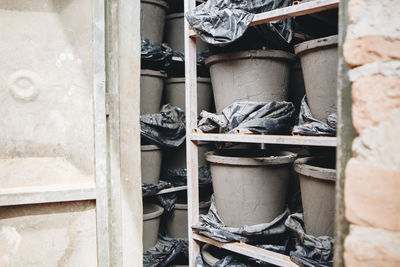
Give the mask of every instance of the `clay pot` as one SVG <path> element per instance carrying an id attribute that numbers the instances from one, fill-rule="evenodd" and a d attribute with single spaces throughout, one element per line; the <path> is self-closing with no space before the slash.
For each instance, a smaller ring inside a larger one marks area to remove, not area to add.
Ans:
<path id="1" fill-rule="evenodd" d="M 157 146 L 153 145 L 142 145 L 141 148 L 141 167 L 142 179 L 142 183 L 153 184 L 158 184 L 159 182 L 160 173 L 162 160 L 162 153 L 161 149 Z"/>
<path id="2" fill-rule="evenodd" d="M 310 157 L 297 159 L 294 164 L 294 168 L 300 177 L 300 184 L 303 208 L 306 233 L 315 236 L 329 236 L 333 237 L 335 194 L 335 189 L 336 171 L 333 167 L 335 163 L 329 164 L 329 160 Z"/>
<path id="3" fill-rule="evenodd" d="M 234 102 L 239 100 L 246 101 L 268 102 L 273 101 L 283 101 L 287 100 L 287 93 L 290 69 L 290 65 L 295 59 L 294 55 L 287 52 L 276 50 L 252 50 L 226 54 L 220 54 L 209 57 L 204 64 L 210 68 L 210 72 L 216 109 L 217 113 L 221 113 L 223 109 Z"/>
<path id="4" fill-rule="evenodd" d="M 163 161 L 164 168 L 172 170 L 176 169 L 185 168 L 186 168 L 186 143 L 183 143 L 180 147 L 172 149 L 165 149 L 163 153 L 164 153 L 164 163 Z M 205 154 L 210 150 L 210 145 L 206 143 L 201 145 L 201 142 L 198 146 L 198 167 L 202 166 L 207 165 L 207 162 L 205 158 Z"/>
<path id="5" fill-rule="evenodd" d="M 166 19 L 165 40 L 171 48 L 175 51 L 179 52 L 184 53 L 184 12 L 180 13 L 174 13 L 167 16 Z M 208 49 L 208 44 L 204 42 L 199 38 L 196 40 L 197 48 L 197 55 L 204 51 Z"/>
<path id="6" fill-rule="evenodd" d="M 185 110 L 185 78 L 170 78 L 165 80 L 165 99 L 166 103 L 173 104 L 171 105 L 177 106 Z M 198 77 L 197 80 L 197 112 L 199 115 L 202 110 L 211 111 L 212 99 L 212 93 L 211 78 L 204 78 Z"/>
<path id="7" fill-rule="evenodd" d="M 326 122 L 329 115 L 337 111 L 337 82 L 338 52 L 337 48 L 338 40 L 338 35 L 307 41 L 295 46 L 296 55 L 300 56 L 305 85 L 305 88 L 309 106 L 313 116 L 317 119 Z"/>
<path id="8" fill-rule="evenodd" d="M 141 37 L 146 38 L 158 43 L 162 43 L 162 41 L 164 30 L 166 14 L 169 8 L 169 6 L 166 1 L 160 0 L 141 0 L 141 19 L 140 23 L 141 29 Z"/>
<path id="9" fill-rule="evenodd" d="M 188 238 L 188 205 L 184 204 L 176 203 L 175 208 L 169 215 L 167 219 L 167 229 L 170 236 L 176 238 Z M 200 214 L 207 214 L 210 206 L 210 201 L 205 202 L 199 202 L 199 210 Z"/>
<path id="10" fill-rule="evenodd" d="M 207 152 L 206 158 L 210 163 L 215 200 L 218 213 L 226 225 L 232 227 L 240 227 L 246 225 L 253 225 L 270 222 L 285 211 L 285 201 L 291 166 L 296 157 L 295 153 L 284 151 L 248 150 L 224 150 L 222 151 Z"/>
<path id="11" fill-rule="evenodd" d="M 143 249 L 144 251 L 156 245 L 158 237 L 158 233 L 160 222 L 160 216 L 163 214 L 164 210 L 161 206 L 151 203 L 144 202 L 143 205 Z"/>
<path id="12" fill-rule="evenodd" d="M 159 71 L 147 70 L 141 70 L 140 87 L 141 87 L 140 94 L 140 115 L 147 114 L 154 114 L 159 112 L 161 107 L 162 95 L 164 83 L 164 79 L 166 75 Z"/>
<path id="13" fill-rule="evenodd" d="M 230 252 L 226 250 L 218 248 L 208 244 L 205 244 L 201 249 L 202 259 L 203 257 L 204 262 L 208 264 L 210 266 L 214 266 L 218 261 L 227 256 L 230 254 L 235 254 L 232 252 Z"/>

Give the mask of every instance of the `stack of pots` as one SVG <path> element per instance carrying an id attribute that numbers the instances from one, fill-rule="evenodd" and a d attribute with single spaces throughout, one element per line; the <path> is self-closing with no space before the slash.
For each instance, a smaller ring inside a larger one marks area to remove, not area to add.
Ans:
<path id="1" fill-rule="evenodd" d="M 295 46 L 295 53 L 300 58 L 308 104 L 314 118 L 326 123 L 327 119 L 330 114 L 336 113 L 337 89 L 337 75 L 338 51 L 337 47 L 338 41 L 338 35 L 307 41 Z M 333 237 L 334 207 L 334 203 L 336 172 L 333 159 L 316 155 L 313 157 L 309 157 L 296 160 L 294 168 L 299 175 L 305 226 L 306 233 L 315 236 L 328 236 Z M 328 154 L 329 150 L 325 149 L 323 150 L 314 150 L 319 154 Z"/>
<path id="2" fill-rule="evenodd" d="M 163 0 L 141 0 L 141 38 L 146 38 L 158 43 L 162 43 L 164 33 L 164 29 L 166 16 L 169 6 L 167 2 Z"/>
<path id="3" fill-rule="evenodd" d="M 159 205 L 147 202 L 143 202 L 143 251 L 145 251 L 152 247 L 156 245 L 158 237 L 158 232 L 160 224 L 160 218 L 164 211 L 164 209 L 160 206 Z"/>

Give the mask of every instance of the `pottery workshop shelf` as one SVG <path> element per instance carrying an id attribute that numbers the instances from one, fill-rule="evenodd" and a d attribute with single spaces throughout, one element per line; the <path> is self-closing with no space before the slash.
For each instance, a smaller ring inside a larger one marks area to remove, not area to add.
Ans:
<path id="1" fill-rule="evenodd" d="M 193 239 L 198 241 L 212 245 L 221 248 L 240 254 L 250 257 L 262 260 L 269 263 L 279 266 L 290 267 L 298 267 L 298 265 L 291 261 L 289 256 L 284 255 L 271 251 L 260 248 L 244 243 L 238 242 L 224 243 L 218 242 L 209 238 L 193 232 Z"/>
<path id="2" fill-rule="evenodd" d="M 198 142 L 219 142 L 287 145 L 320 147 L 335 148 L 338 142 L 336 137 L 316 136 L 266 135 L 254 134 L 245 130 L 241 130 L 234 134 L 208 133 L 203 133 L 197 129 L 197 120 L 198 116 L 197 105 L 197 91 L 196 39 L 198 36 L 190 27 L 189 22 L 185 20 L 185 66 L 186 88 L 185 92 L 186 104 L 186 110 L 187 140 L 192 141 L 187 143 L 187 166 L 189 227 L 197 225 L 199 221 L 198 180 L 199 175 L 198 170 Z M 196 232 L 189 231 L 189 262 L 190 266 L 195 266 L 195 260 L 200 252 L 200 243 L 205 243 L 239 254 L 279 266 L 299 266 L 290 260 L 289 256 L 263 249 L 244 243 L 233 242 L 229 243 L 222 243 L 201 235 Z M 298 16 L 309 15 L 322 12 L 335 9 L 339 7 L 339 0 L 315 0 L 302 3 L 297 0 L 295 5 L 273 10 L 255 15 L 250 26 L 254 26 L 269 22 L 278 21 L 284 19 Z M 229 98 L 243 99 L 242 98 L 225 94 L 219 101 L 220 108 L 216 105 L 217 113 L 220 113 L 222 108 L 229 104 L 224 102 L 232 102 Z M 185 0 L 185 12 L 192 10 L 195 6 L 195 0 Z M 234 87 L 227 78 L 228 82 L 213 85 L 213 91 L 221 84 L 233 91 Z M 219 68 L 224 69 L 225 65 Z M 263 69 L 263 73 L 268 72 Z M 226 60 L 235 60 L 230 58 Z M 238 86 L 242 89 L 242 85 Z"/>
<path id="3" fill-rule="evenodd" d="M 339 4 L 339 0 L 315 0 L 308 2 L 304 3 L 300 3 L 295 5 L 266 12 L 255 15 L 251 24 L 249 25 L 254 26 L 269 22 L 280 20 L 292 17 L 300 16 L 305 15 L 312 14 L 336 8 L 338 8 Z M 193 31 L 190 31 L 190 37 L 195 38 L 199 36 Z"/>
<path id="4" fill-rule="evenodd" d="M 246 143 L 255 143 L 272 144 L 295 145 L 317 146 L 332 147 L 336 147 L 337 143 L 337 137 L 309 136 L 301 136 L 279 135 L 268 135 L 246 134 L 220 134 L 192 133 L 189 138 L 193 141 L 206 141 L 223 142 Z"/>

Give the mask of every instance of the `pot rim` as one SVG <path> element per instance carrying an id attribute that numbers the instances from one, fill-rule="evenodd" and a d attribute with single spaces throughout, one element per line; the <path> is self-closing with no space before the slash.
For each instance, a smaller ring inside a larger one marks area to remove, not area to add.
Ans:
<path id="1" fill-rule="evenodd" d="M 326 168 L 315 166 L 310 164 L 310 162 L 316 160 L 314 159 L 318 159 L 318 157 L 304 157 L 306 158 L 301 158 L 296 160 L 294 163 L 294 170 L 299 174 L 312 178 L 325 180 L 332 181 L 336 181 L 336 169 Z"/>
<path id="2" fill-rule="evenodd" d="M 185 83 L 185 78 L 183 77 L 180 77 L 176 78 L 169 78 L 165 80 L 165 84 L 180 83 Z M 210 83 L 211 85 L 211 78 L 205 77 L 197 77 L 197 83 Z"/>
<path id="3" fill-rule="evenodd" d="M 220 260 L 212 255 L 209 251 L 209 250 L 211 247 L 211 245 L 209 244 L 205 244 L 201 249 L 202 256 L 204 260 L 208 265 L 212 266 L 217 262 Z"/>
<path id="4" fill-rule="evenodd" d="M 298 154 L 291 152 L 278 150 L 280 151 L 274 151 L 276 154 L 281 153 L 277 156 L 270 155 L 272 156 L 258 157 L 244 157 L 226 156 L 218 155 L 214 152 L 218 151 L 211 151 L 206 153 L 206 160 L 211 163 L 216 164 L 224 165 L 243 166 L 258 166 L 277 165 L 281 165 L 290 164 L 294 162 Z M 242 151 L 247 151 L 246 149 Z"/>
<path id="5" fill-rule="evenodd" d="M 269 58 L 280 59 L 286 61 L 295 61 L 296 57 L 292 54 L 288 52 L 279 50 L 246 50 L 248 51 L 243 51 L 231 53 L 226 53 L 213 55 L 207 58 L 205 62 L 205 66 L 209 67 L 212 65 L 220 62 L 237 60 L 244 59 L 265 59 Z"/>
<path id="6" fill-rule="evenodd" d="M 170 20 L 174 19 L 183 18 L 184 16 L 184 12 L 175 12 L 177 13 L 172 13 L 166 16 L 166 20 Z"/>
<path id="7" fill-rule="evenodd" d="M 330 36 L 312 40 L 306 41 L 299 44 L 295 46 L 295 54 L 298 55 L 303 54 L 301 53 L 309 52 L 323 48 L 334 47 L 338 45 L 338 35 L 332 35 L 334 36 Z"/>
<path id="8" fill-rule="evenodd" d="M 156 71 L 148 69 L 141 69 L 141 76 L 149 76 L 153 77 L 166 78 L 167 76 L 166 74 L 160 71 Z"/>
<path id="9" fill-rule="evenodd" d="M 143 209 L 143 221 L 146 221 L 154 219 L 161 216 L 163 214 L 164 210 L 165 209 L 156 204 L 152 203 L 148 203 L 144 204 L 147 205 L 156 209 L 154 212 L 152 212 L 145 214 Z"/>
<path id="10" fill-rule="evenodd" d="M 161 148 L 155 145 L 141 145 L 141 151 L 154 151 L 161 150 Z"/>
<path id="11" fill-rule="evenodd" d="M 179 203 L 175 203 L 175 209 L 180 210 L 187 210 L 188 208 L 188 204 Z M 206 208 L 210 206 L 211 204 L 211 200 L 207 200 L 209 201 L 203 201 L 199 203 L 199 207 L 200 209 L 202 208 Z"/>
<path id="12" fill-rule="evenodd" d="M 162 0 L 141 0 L 141 2 L 147 3 L 155 5 L 157 5 L 164 8 L 166 10 L 170 9 L 169 8 L 169 4 L 166 1 Z"/>

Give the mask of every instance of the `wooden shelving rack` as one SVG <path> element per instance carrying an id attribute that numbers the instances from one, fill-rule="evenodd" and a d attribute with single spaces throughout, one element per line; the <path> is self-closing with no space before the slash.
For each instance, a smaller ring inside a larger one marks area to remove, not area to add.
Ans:
<path id="1" fill-rule="evenodd" d="M 190 29 L 189 23 L 185 20 L 185 77 L 186 121 L 187 129 L 186 133 L 187 159 L 187 177 L 188 205 L 189 243 L 189 262 L 190 266 L 195 266 L 195 260 L 200 251 L 200 242 L 207 243 L 240 254 L 261 260 L 279 266 L 297 266 L 288 256 L 280 254 L 243 243 L 234 242 L 230 243 L 221 243 L 200 235 L 191 230 L 191 226 L 196 225 L 199 221 L 199 200 L 198 177 L 198 152 L 197 141 L 222 142 L 253 143 L 318 146 L 335 147 L 337 142 L 336 137 L 316 137 L 275 135 L 235 134 L 208 134 L 202 133 L 197 130 L 197 81 L 196 58 L 196 38 L 198 37 L 194 31 Z M 339 0 L 314 0 L 303 3 L 258 14 L 254 18 L 251 24 L 253 26 L 269 22 L 281 20 L 287 18 L 315 13 L 339 7 Z M 185 13 L 195 8 L 195 0 L 184 0 L 185 9 Z"/>

